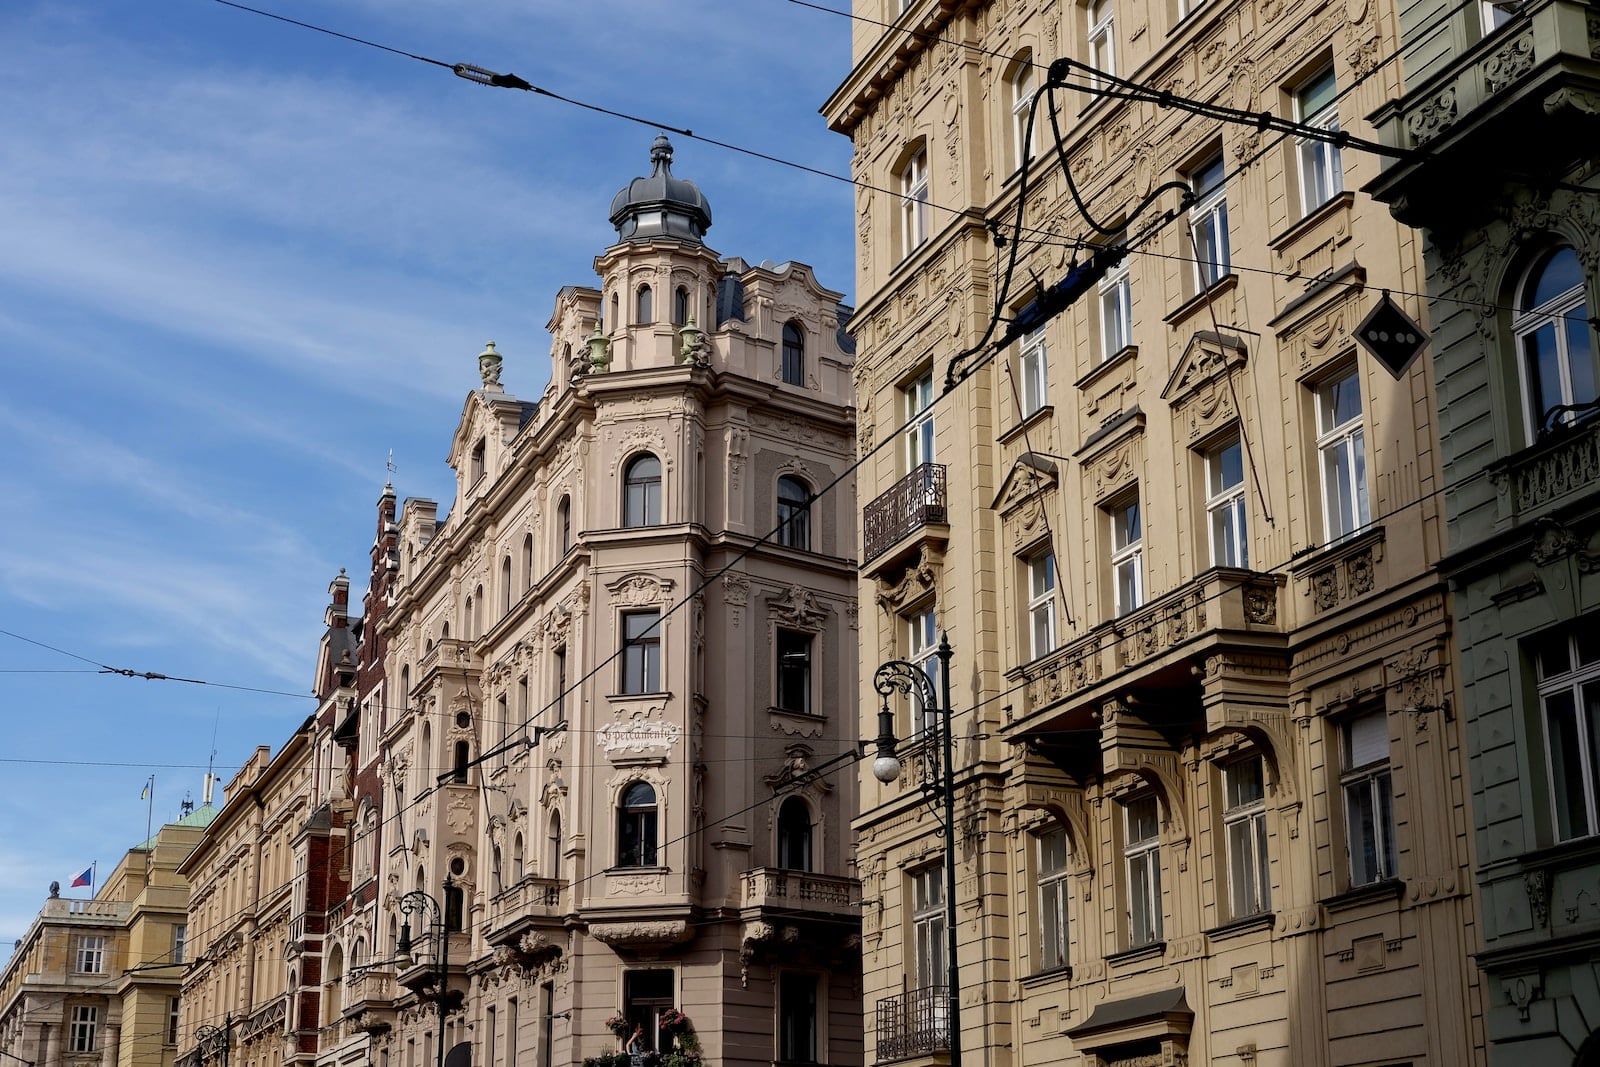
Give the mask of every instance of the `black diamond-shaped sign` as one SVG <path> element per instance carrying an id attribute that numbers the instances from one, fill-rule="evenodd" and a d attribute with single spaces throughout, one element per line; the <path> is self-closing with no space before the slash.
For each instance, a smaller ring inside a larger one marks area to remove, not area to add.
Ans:
<path id="1" fill-rule="evenodd" d="M 1377 305 L 1356 327 L 1355 338 L 1397 379 L 1401 378 L 1412 362 L 1428 344 L 1428 336 L 1392 299 L 1386 290 Z"/>

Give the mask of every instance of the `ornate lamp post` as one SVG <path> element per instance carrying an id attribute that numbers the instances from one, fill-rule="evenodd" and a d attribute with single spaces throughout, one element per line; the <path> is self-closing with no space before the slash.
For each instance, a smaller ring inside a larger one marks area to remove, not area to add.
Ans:
<path id="1" fill-rule="evenodd" d="M 398 902 L 403 915 L 418 913 L 427 921 L 426 929 L 433 935 L 435 944 L 432 959 L 438 1009 L 437 1067 L 445 1067 L 446 1018 L 449 1009 L 448 990 L 448 953 L 450 932 L 446 907 L 422 889 L 405 893 Z M 402 922 L 394 962 L 403 968 L 413 966 L 411 924 L 408 918 Z M 446 874 L 444 888 L 447 900 L 454 885 L 450 876 Z"/>
<path id="2" fill-rule="evenodd" d="M 914 697 L 922 706 L 924 733 L 937 728 L 940 745 L 925 745 L 921 788 L 929 801 L 940 800 L 944 846 L 944 895 L 946 938 L 948 1041 L 950 1067 L 961 1067 L 957 942 L 953 747 L 951 723 L 950 674 L 953 652 L 947 634 L 943 634 L 935 654 L 939 667 L 939 693 L 924 667 L 906 660 L 890 660 L 880 665 L 874 676 L 874 689 L 884 698 L 879 714 L 879 734 L 871 773 L 885 785 L 898 779 L 902 765 L 896 753 L 898 742 L 894 733 L 894 715 L 889 706 L 890 695 L 896 693 Z"/>
<path id="3" fill-rule="evenodd" d="M 232 1018 L 230 1013 L 225 1016 L 225 1026 L 203 1025 L 193 1031 L 197 1040 L 198 1062 L 202 1063 L 219 1052 L 221 1067 L 227 1067 L 230 1057 L 232 1040 Z"/>

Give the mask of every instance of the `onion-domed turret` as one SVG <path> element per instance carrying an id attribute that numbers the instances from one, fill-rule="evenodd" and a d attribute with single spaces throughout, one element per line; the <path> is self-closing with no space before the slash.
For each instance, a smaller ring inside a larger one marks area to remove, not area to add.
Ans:
<path id="1" fill-rule="evenodd" d="M 653 168 L 651 175 L 635 179 L 616 194 L 611 206 L 610 219 L 621 241 L 644 240 L 664 236 L 700 243 L 712 220 L 708 201 L 693 181 L 676 178 L 671 173 L 672 147 L 665 134 L 660 134 L 655 140 L 651 153 Z"/>

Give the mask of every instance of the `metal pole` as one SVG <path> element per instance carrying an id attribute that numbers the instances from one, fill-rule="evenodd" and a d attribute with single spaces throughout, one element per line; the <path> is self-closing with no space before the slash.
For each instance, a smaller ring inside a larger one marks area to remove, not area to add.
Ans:
<path id="1" fill-rule="evenodd" d="M 953 745 L 953 728 L 950 675 L 953 652 L 946 633 L 942 633 L 940 645 L 936 653 L 940 663 L 943 731 L 941 784 L 945 830 L 945 899 L 947 935 L 947 984 L 949 1032 L 949 1067 L 961 1067 L 961 1050 L 960 997 L 957 952 L 956 868 Z"/>
<path id="2" fill-rule="evenodd" d="M 439 1029 L 437 1059 L 438 1067 L 445 1067 L 445 1054 L 448 981 L 448 953 L 449 943 L 448 912 L 449 889 L 453 887 L 451 878 L 448 873 L 443 882 L 444 903 L 435 902 L 440 942 L 435 958 L 438 969 L 438 1005 Z"/>

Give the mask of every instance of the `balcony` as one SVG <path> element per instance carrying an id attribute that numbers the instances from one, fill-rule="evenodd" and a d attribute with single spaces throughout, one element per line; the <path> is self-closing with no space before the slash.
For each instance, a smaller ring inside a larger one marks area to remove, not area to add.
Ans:
<path id="1" fill-rule="evenodd" d="M 524 966 L 531 966 L 551 954 L 560 955 L 559 938 L 552 936 L 562 929 L 566 908 L 562 905 L 567 883 L 557 879 L 528 876 L 492 897 L 489 903 L 486 939 L 496 952 Z"/>
<path id="2" fill-rule="evenodd" d="M 939 1052 L 949 1052 L 949 1004 L 947 986 L 932 986 L 908 991 L 878 1000 L 875 1015 L 877 1062 L 881 1063 L 902 1060 Z"/>
<path id="3" fill-rule="evenodd" d="M 744 887 L 742 906 L 746 909 L 766 910 L 780 913 L 785 917 L 860 915 L 861 891 L 859 882 L 851 878 L 776 868 L 765 867 L 744 871 L 743 876 Z"/>
<path id="4" fill-rule="evenodd" d="M 914 532 L 930 525 L 947 523 L 947 501 L 946 468 L 943 464 L 923 463 L 866 506 L 864 511 L 863 562 L 870 563 L 888 552 Z"/>
<path id="5" fill-rule="evenodd" d="M 1017 723 L 1063 704 L 1079 703 L 1112 683 L 1125 687 L 1131 682 L 1156 683 L 1167 673 L 1184 685 L 1192 680 L 1190 666 L 1226 638 L 1230 644 L 1279 646 L 1286 624 L 1281 577 L 1230 568 L 1213 568 L 1177 589 L 1129 613 L 1095 628 L 1076 640 L 1011 673 L 1011 677 L 1025 682 L 1025 699 Z"/>
<path id="6" fill-rule="evenodd" d="M 396 988 L 393 971 L 387 967 L 369 969 L 357 969 L 345 980 L 342 1001 L 342 1015 L 347 1019 L 356 1019 L 369 1012 L 385 1012 L 391 1008 L 396 995 Z"/>
<path id="7" fill-rule="evenodd" d="M 1536 444 L 1492 465 L 1488 469 L 1499 498 L 1498 515 L 1523 524 L 1573 498 L 1574 494 L 1591 493 L 1600 476 L 1600 421 L 1591 419 L 1574 427 L 1557 429 Z"/>

